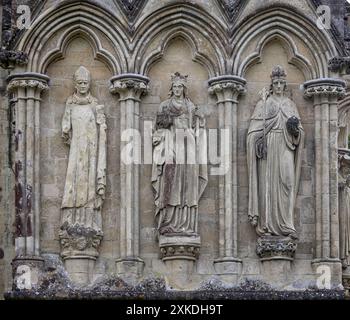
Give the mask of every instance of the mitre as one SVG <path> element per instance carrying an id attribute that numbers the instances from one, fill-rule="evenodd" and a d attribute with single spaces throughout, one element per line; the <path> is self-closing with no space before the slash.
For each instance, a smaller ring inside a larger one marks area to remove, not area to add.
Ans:
<path id="1" fill-rule="evenodd" d="M 90 81 L 90 73 L 88 69 L 83 66 L 80 66 L 77 70 L 74 75 L 74 80 L 76 81 L 81 80 L 85 80 Z"/>

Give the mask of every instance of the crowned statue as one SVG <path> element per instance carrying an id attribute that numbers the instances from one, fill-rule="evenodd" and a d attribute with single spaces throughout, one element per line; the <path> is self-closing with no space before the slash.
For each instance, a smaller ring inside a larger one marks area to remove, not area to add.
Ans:
<path id="1" fill-rule="evenodd" d="M 298 238 L 294 223 L 294 210 L 300 175 L 301 161 L 301 153 L 303 148 L 304 134 L 297 108 L 294 102 L 286 96 L 286 74 L 282 66 L 275 66 L 272 71 L 270 90 L 263 89 L 261 98 L 257 104 L 253 113 L 248 131 L 247 142 L 247 153 L 249 184 L 249 198 L 248 217 L 259 236 L 274 236 L 287 237 L 294 240 Z"/>
<path id="2" fill-rule="evenodd" d="M 187 86 L 188 77 L 176 72 L 171 78 L 171 86 L 168 99 L 161 103 L 157 114 L 155 130 L 153 137 L 153 156 L 152 185 L 155 191 L 156 219 L 158 234 L 162 236 L 198 236 L 198 204 L 208 182 L 207 167 L 207 144 L 205 126 L 205 120 L 200 110 L 188 97 Z"/>

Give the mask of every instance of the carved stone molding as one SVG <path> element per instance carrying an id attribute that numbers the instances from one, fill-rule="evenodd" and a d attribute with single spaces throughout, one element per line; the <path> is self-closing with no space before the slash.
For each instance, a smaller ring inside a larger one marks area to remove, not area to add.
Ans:
<path id="1" fill-rule="evenodd" d="M 147 2 L 147 0 L 118 0 L 120 1 L 116 1 L 116 2 L 122 10 L 125 15 L 129 21 L 129 22 L 133 23 Z"/>
<path id="2" fill-rule="evenodd" d="M 350 58 L 349 56 L 345 57 L 341 57 L 337 56 L 339 57 L 334 57 L 328 61 L 328 65 L 329 69 L 330 70 L 334 72 L 344 72 L 349 75 L 350 71 Z"/>
<path id="3" fill-rule="evenodd" d="M 199 258 L 200 248 L 201 244 L 199 235 L 195 237 L 177 236 L 160 236 L 159 243 L 161 255 L 161 259 L 164 261 L 181 259 L 182 260 L 190 260 L 194 261 Z"/>
<path id="4" fill-rule="evenodd" d="M 216 0 L 221 10 L 225 15 L 228 19 L 231 24 L 237 17 L 239 13 L 246 1 L 244 0 Z"/>
<path id="5" fill-rule="evenodd" d="M 285 238 L 273 236 L 265 236 L 258 238 L 256 251 L 258 255 L 262 261 L 269 260 L 293 260 L 294 254 L 297 247 L 297 243 L 293 240 L 288 237 Z"/>
<path id="6" fill-rule="evenodd" d="M 344 97 L 346 92 L 345 87 L 346 89 L 346 84 L 344 80 L 336 79 L 329 78 L 327 79 L 320 79 L 308 81 L 304 83 L 304 95 L 309 98 L 315 96 L 331 96 L 336 97 L 340 99 Z"/>

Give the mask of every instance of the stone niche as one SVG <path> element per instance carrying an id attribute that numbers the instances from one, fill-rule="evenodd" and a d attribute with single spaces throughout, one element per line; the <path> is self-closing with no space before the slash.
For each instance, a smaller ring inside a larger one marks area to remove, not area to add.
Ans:
<path id="1" fill-rule="evenodd" d="M 141 212 L 140 220 L 141 226 L 141 255 L 145 258 L 146 271 L 166 274 L 168 278 L 183 288 L 189 288 L 198 286 L 199 282 L 204 279 L 206 275 L 214 272 L 213 263 L 217 253 L 217 234 L 218 230 L 217 223 L 217 192 L 216 188 L 217 176 L 209 176 L 209 182 L 200 201 L 199 210 L 199 232 L 201 239 L 200 253 L 198 261 L 190 268 L 180 265 L 171 270 L 164 262 L 159 259 L 159 245 L 156 239 L 156 234 L 154 216 L 154 208 L 153 191 L 150 184 L 152 165 L 141 165 L 142 174 L 140 183 L 142 187 L 140 196 L 141 200 L 140 206 Z M 145 120 L 154 121 L 160 103 L 167 99 L 171 85 L 170 76 L 176 72 L 188 75 L 188 91 L 190 99 L 205 113 L 207 128 L 217 128 L 217 111 L 211 97 L 207 93 L 208 71 L 198 63 L 192 60 L 193 54 L 192 50 L 187 41 L 180 38 L 175 38 L 169 44 L 160 60 L 152 65 L 149 70 L 150 86 L 150 93 L 143 98 L 142 111 Z M 180 282 L 176 281 L 177 277 Z"/>
<path id="2" fill-rule="evenodd" d="M 67 98 L 74 92 L 73 74 L 79 66 L 85 66 L 91 71 L 91 94 L 98 99 L 99 103 L 104 104 L 107 117 L 108 134 L 107 159 L 107 182 L 106 197 L 103 208 L 102 216 L 103 240 L 99 249 L 99 257 L 96 262 L 91 281 L 114 270 L 114 260 L 118 253 L 118 237 L 117 212 L 119 212 L 119 182 L 118 178 L 119 172 L 118 164 L 119 158 L 119 136 L 115 133 L 119 131 L 119 115 L 117 101 L 109 92 L 109 85 L 108 81 L 111 77 L 111 73 L 103 62 L 94 59 L 93 51 L 88 41 L 83 38 L 75 38 L 69 43 L 63 59 L 49 65 L 47 72 L 51 80 L 51 88 L 49 93 L 43 97 L 42 112 L 41 156 L 42 220 L 42 229 L 41 246 L 43 254 L 60 254 L 59 232 L 61 221 L 61 206 L 67 168 L 69 148 L 63 141 L 61 124 Z"/>

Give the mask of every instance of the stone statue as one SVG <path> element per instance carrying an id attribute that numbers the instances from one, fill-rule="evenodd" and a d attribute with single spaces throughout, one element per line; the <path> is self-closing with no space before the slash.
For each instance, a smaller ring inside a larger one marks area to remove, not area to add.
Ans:
<path id="1" fill-rule="evenodd" d="M 97 100 L 90 94 L 90 73 L 85 67 L 80 66 L 74 75 L 75 93 L 68 98 L 62 122 L 62 136 L 64 140 L 70 147 L 69 157 L 62 203 L 62 220 L 60 236 L 63 249 L 62 256 L 71 255 L 76 251 L 84 251 L 88 254 L 97 255 L 96 249 L 102 238 L 101 209 L 105 195 L 106 183 L 106 121 L 103 105 L 98 105 Z"/>
<path id="2" fill-rule="evenodd" d="M 156 129 L 153 135 L 153 143 L 154 147 L 153 155 L 152 185 L 155 192 L 155 199 L 157 228 L 159 235 L 168 236 L 198 236 L 198 204 L 208 182 L 206 158 L 207 147 L 205 127 L 205 120 L 198 107 L 194 105 L 187 95 L 187 77 L 176 72 L 172 77 L 172 83 L 168 99 L 161 103 L 156 120 Z M 180 138 L 182 132 L 185 136 L 184 143 Z"/>
<path id="3" fill-rule="evenodd" d="M 248 213 L 249 219 L 259 236 L 273 236 L 286 237 L 293 240 L 297 239 L 297 233 L 294 225 L 293 216 L 294 208 L 299 182 L 301 162 L 301 152 L 303 147 L 304 133 L 297 108 L 294 102 L 285 96 L 286 84 L 286 74 L 282 66 L 275 66 L 272 71 L 270 91 L 262 90 L 262 98 L 257 104 L 251 119 L 247 139 L 247 154 L 249 181 L 249 202 Z"/>
<path id="4" fill-rule="evenodd" d="M 343 268 L 345 269 L 349 266 L 350 260 L 350 195 L 350 150 L 346 149 L 339 149 L 339 173 L 338 177 L 339 195 L 339 222 L 340 228 L 340 256 L 342 263 Z"/>

